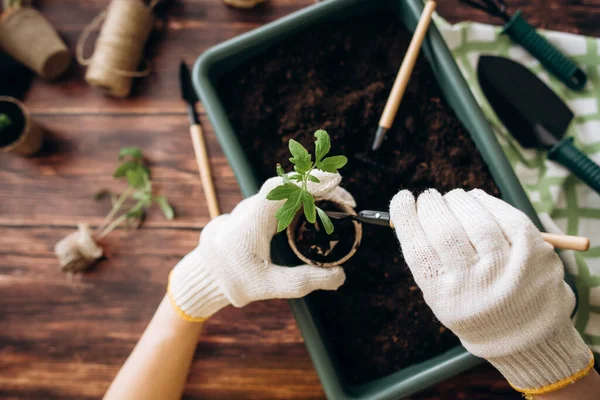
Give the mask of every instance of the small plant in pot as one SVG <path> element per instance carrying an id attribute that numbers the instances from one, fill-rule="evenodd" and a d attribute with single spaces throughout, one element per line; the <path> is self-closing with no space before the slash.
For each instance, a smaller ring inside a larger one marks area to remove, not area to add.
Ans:
<path id="1" fill-rule="evenodd" d="M 332 221 L 327 215 L 326 211 L 340 211 L 356 215 L 354 209 L 334 199 L 315 199 L 308 189 L 308 183 L 320 184 L 319 179 L 310 173 L 316 170 L 336 174 L 348 161 L 344 155 L 326 157 L 331 148 L 330 138 L 326 131 L 318 129 L 315 133 L 315 158 L 298 142 L 292 139 L 289 142 L 289 148 L 292 156 L 290 160 L 294 165 L 294 173 L 286 174 L 281 166 L 277 165 L 277 174 L 283 179 L 283 184 L 268 192 L 267 199 L 275 201 L 286 200 L 276 213 L 278 233 L 286 229 L 289 244 L 296 255 L 304 262 L 323 267 L 333 267 L 341 264 L 353 256 L 359 246 L 362 235 L 362 226 L 357 222 L 349 219 Z"/>
<path id="2" fill-rule="evenodd" d="M 30 7 L 25 7 L 22 0 L 3 0 L 3 11 L 0 15 L 0 48 L 15 59 L 32 70 L 39 76 L 46 79 L 53 79 L 65 72 L 71 62 L 71 57 L 67 47 L 52 26 L 41 13 Z"/>
<path id="3" fill-rule="evenodd" d="M 16 99 L 9 97 L 0 96 L 0 151 L 8 152 L 20 155 L 30 155 L 38 151 L 41 147 L 43 143 L 43 133 L 42 129 L 28 114 L 24 105 Z"/>

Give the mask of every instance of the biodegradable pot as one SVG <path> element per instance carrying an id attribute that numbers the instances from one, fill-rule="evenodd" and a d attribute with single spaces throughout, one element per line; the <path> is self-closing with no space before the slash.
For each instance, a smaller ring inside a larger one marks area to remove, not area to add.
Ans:
<path id="1" fill-rule="evenodd" d="M 43 129 L 31 118 L 24 105 L 16 99 L 9 97 L 0 96 L 0 114 L 6 114 L 11 120 L 11 125 L 7 130 L 0 131 L 0 150 L 20 155 L 30 155 L 38 151 L 41 147 L 43 143 Z"/>
<path id="2" fill-rule="evenodd" d="M 65 72 L 71 62 L 71 56 L 68 49 L 55 30 L 39 11 L 31 8 L 24 7 L 6 10 L 0 21 L 0 48 L 15 59 L 25 65 L 32 70 L 39 76 L 46 79 L 53 79 Z"/>
<path id="3" fill-rule="evenodd" d="M 302 221 L 302 213 L 297 213 L 291 224 L 287 227 L 286 231 L 288 242 L 293 252 L 303 261 L 308 264 L 325 268 L 329 268 L 341 265 L 352 257 L 356 252 L 360 244 L 362 237 L 362 225 L 357 221 L 352 221 L 354 228 L 354 240 L 350 251 L 340 257 L 336 260 L 324 262 L 311 259 L 300 251 L 296 243 L 296 234 L 299 223 Z M 334 203 L 339 210 L 356 216 L 355 210 L 349 206 L 332 200 L 328 200 L 329 202 Z"/>

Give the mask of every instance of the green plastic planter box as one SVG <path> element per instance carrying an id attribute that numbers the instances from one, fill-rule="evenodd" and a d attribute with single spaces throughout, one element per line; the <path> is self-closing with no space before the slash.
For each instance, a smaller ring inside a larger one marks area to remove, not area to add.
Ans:
<path id="1" fill-rule="evenodd" d="M 386 9 L 397 15 L 398 21 L 409 29 L 414 30 L 423 7 L 422 0 L 330 0 L 311 6 L 207 50 L 196 62 L 193 75 L 194 83 L 216 132 L 219 141 L 234 171 L 244 196 L 250 196 L 258 191 L 260 183 L 242 149 L 225 111 L 224 106 L 216 90 L 217 80 L 227 71 L 290 36 L 307 29 L 312 25 L 347 18 L 367 10 Z M 385 377 L 360 386 L 349 386 L 337 369 L 335 356 L 329 351 L 328 340 L 321 328 L 318 316 L 313 310 L 311 297 L 289 301 L 328 398 L 336 400 L 349 399 L 396 399 L 416 392 L 459 373 L 482 362 L 459 346 L 422 363 L 411 366 Z M 496 140 L 490 127 L 467 86 L 440 34 L 432 23 L 423 51 L 430 63 L 447 100 L 470 133 L 487 164 L 506 201 L 521 209 L 540 226 L 537 216 Z M 286 255 L 275 249 L 275 261 L 285 263 Z"/>

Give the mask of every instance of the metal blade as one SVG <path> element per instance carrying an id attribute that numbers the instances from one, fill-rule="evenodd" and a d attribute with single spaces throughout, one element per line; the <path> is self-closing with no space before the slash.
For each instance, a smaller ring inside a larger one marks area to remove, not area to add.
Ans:
<path id="1" fill-rule="evenodd" d="M 352 215 L 347 213 L 342 212 L 330 211 L 325 211 L 325 212 L 330 218 L 337 219 L 344 219 L 350 217 L 352 217 Z"/>
<path id="2" fill-rule="evenodd" d="M 181 61 L 180 66 L 179 72 L 179 76 L 181 92 L 181 96 L 187 103 L 192 105 L 198 101 L 198 98 L 195 91 L 193 87 L 192 81 L 189 69 L 184 61 Z"/>
<path id="3" fill-rule="evenodd" d="M 542 81 L 525 67 L 509 59 L 492 56 L 483 56 L 479 58 L 478 69 L 478 79 L 483 92 L 499 118 L 510 132 L 524 148 L 549 148 L 561 139 L 573 118 L 573 114 L 563 101 Z"/>

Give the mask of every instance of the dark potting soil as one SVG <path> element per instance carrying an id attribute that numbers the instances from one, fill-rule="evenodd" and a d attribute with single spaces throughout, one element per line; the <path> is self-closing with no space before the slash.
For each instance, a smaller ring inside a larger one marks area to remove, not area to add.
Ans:
<path id="1" fill-rule="evenodd" d="M 288 142 L 291 137 L 312 149 L 314 130 L 325 129 L 331 135 L 332 154 L 344 154 L 350 161 L 342 170 L 343 185 L 355 198 L 359 209 L 387 210 L 391 198 L 401 189 L 411 189 L 416 195 L 430 186 L 444 192 L 457 188 L 480 188 L 493 195 L 499 196 L 499 191 L 468 133 L 445 101 L 428 63 L 422 55 L 418 60 L 395 122 L 382 147 L 365 162 L 357 156 L 366 152 L 370 145 L 386 100 L 412 35 L 390 14 L 362 14 L 359 18 L 315 26 L 269 50 L 223 76 L 218 86 L 229 116 L 246 153 L 262 180 L 275 175 L 276 162 L 290 170 Z M 310 298 L 318 309 L 328 337 L 347 381 L 351 384 L 360 384 L 389 374 L 437 355 L 457 345 L 459 340 L 438 322 L 426 304 L 401 254 L 397 240 L 391 229 L 363 224 L 363 239 L 358 251 L 344 266 L 347 276 L 346 282 L 337 292 L 315 292 Z"/>
<path id="2" fill-rule="evenodd" d="M 334 226 L 334 230 L 331 234 L 327 234 L 318 216 L 315 224 L 309 223 L 302 214 L 296 230 L 296 247 L 301 253 L 311 260 L 318 262 L 334 262 L 340 260 L 351 252 L 355 239 L 355 228 L 352 219 L 331 220 Z M 334 203 L 329 201 L 318 201 L 316 205 L 324 211 L 341 211 Z"/>
<path id="3" fill-rule="evenodd" d="M 25 124 L 25 118 L 20 108 L 15 103 L 0 101 L 0 115 L 5 114 L 10 120 L 10 125 L 0 129 L 0 148 L 7 146 L 18 140 L 23 132 Z"/>

